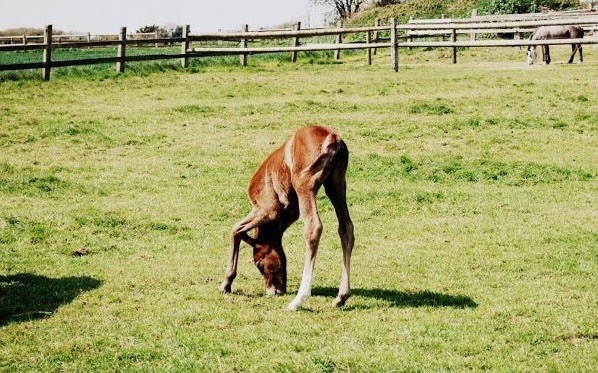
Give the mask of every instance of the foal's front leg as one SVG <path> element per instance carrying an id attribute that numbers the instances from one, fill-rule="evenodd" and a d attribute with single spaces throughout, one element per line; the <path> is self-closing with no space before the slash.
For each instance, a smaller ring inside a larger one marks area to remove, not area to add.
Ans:
<path id="1" fill-rule="evenodd" d="M 260 209 L 254 208 L 245 218 L 233 226 L 231 236 L 231 252 L 226 272 L 225 277 L 220 287 L 220 291 L 224 293 L 230 293 L 232 283 L 236 277 L 237 273 L 239 251 L 241 239 L 243 239 L 247 242 L 250 238 L 246 232 L 262 224 L 272 218 L 266 213 Z"/>
<path id="2" fill-rule="evenodd" d="M 226 272 L 225 277 L 220 287 L 220 291 L 224 293 L 230 293 L 232 283 L 236 277 L 237 273 L 238 260 L 240 243 L 241 239 L 241 235 L 237 233 L 233 232 L 231 240 L 231 252 Z"/>

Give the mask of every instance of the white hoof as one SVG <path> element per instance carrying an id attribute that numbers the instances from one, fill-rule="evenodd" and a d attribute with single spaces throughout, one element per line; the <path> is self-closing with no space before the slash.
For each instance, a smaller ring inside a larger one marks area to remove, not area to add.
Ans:
<path id="1" fill-rule="evenodd" d="M 293 304 L 295 303 L 292 303 L 287 306 L 287 310 L 292 311 L 297 311 L 299 307 L 300 306 Z"/>
<path id="2" fill-rule="evenodd" d="M 294 299 L 288 306 L 287 308 L 291 311 L 295 311 L 299 309 L 303 303 L 307 298 L 307 297 L 297 295 Z"/>

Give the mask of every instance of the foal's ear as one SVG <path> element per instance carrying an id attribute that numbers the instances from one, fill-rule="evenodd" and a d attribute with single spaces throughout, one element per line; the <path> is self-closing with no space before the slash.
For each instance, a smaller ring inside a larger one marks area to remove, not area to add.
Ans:
<path id="1" fill-rule="evenodd" d="M 255 248 L 255 239 L 251 237 L 245 232 L 243 232 L 242 234 L 241 232 L 240 238 L 249 245 L 254 248 Z"/>

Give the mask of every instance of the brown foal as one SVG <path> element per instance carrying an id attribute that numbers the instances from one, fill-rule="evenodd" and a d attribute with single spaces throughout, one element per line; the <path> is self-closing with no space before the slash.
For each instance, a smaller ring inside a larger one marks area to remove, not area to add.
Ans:
<path id="1" fill-rule="evenodd" d="M 268 294 L 282 294 L 286 292 L 287 271 L 285 254 L 282 245 L 282 237 L 286 229 L 301 216 L 304 222 L 304 235 L 306 243 L 306 254 L 302 280 L 297 295 L 287 307 L 291 310 L 297 310 L 311 294 L 312 283 L 316 257 L 322 229 L 322 224 L 316 207 L 316 196 L 322 184 L 335 210 L 339 225 L 338 230 L 343 251 L 343 264 L 338 295 L 333 303 L 337 306 L 343 305 L 350 295 L 350 260 L 354 242 L 353 226 L 349 213 L 346 200 L 346 175 L 349 153 L 346 145 L 339 135 L 327 127 L 314 125 L 300 128 L 281 146 L 269 155 L 256 171 L 248 187 L 248 196 L 252 204 L 252 210 L 245 218 L 232 227 L 232 249 L 225 278 L 219 290 L 226 293 L 231 292 L 231 285 L 236 276 L 240 242 L 244 241 L 253 248 L 254 262 L 264 278 Z M 254 229 L 253 237 L 247 233 Z"/>

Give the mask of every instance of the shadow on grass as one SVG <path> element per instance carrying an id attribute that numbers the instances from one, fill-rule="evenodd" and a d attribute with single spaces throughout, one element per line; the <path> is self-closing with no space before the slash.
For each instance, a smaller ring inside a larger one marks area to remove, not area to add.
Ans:
<path id="1" fill-rule="evenodd" d="M 19 322 L 48 317 L 61 306 L 70 302 L 83 292 L 93 290 L 101 285 L 102 281 L 89 277 L 74 277 L 52 278 L 27 273 L 4 276 L 0 276 L 0 327 L 5 326 L 13 322 Z"/>
<path id="2" fill-rule="evenodd" d="M 464 308 L 476 308 L 478 305 L 474 300 L 467 296 L 446 294 L 429 291 L 428 290 L 411 292 L 375 288 L 371 289 L 357 288 L 352 290 L 352 295 L 376 299 L 390 303 L 390 307 L 441 307 Z M 312 291 L 312 295 L 334 297 L 337 295 L 338 289 L 331 287 L 315 287 Z M 348 308 L 352 309 L 361 307 L 348 305 Z"/>

